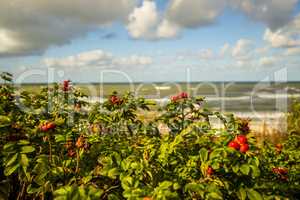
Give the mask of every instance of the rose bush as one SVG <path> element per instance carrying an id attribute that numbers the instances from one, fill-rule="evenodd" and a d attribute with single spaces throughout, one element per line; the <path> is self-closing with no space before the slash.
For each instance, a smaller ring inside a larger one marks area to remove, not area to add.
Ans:
<path id="1" fill-rule="evenodd" d="M 1 161 L 0 172 L 0 199 L 148 199 L 248 199 L 252 200 L 263 199 L 298 199 L 300 194 L 300 181 L 299 136 L 294 129 L 283 143 L 274 145 L 265 141 L 263 145 L 258 145 L 249 128 L 248 121 L 208 110 L 203 106 L 204 98 L 191 97 L 185 92 L 171 98 L 170 102 L 160 110 L 156 119 L 147 123 L 139 120 L 137 113 L 143 110 L 147 111 L 154 103 L 143 98 L 136 98 L 130 92 L 124 95 L 112 94 L 106 102 L 90 105 L 86 100 L 86 96 L 72 86 L 69 80 L 60 85 L 56 84 L 52 87 L 42 89 L 39 94 L 22 93 L 17 96 L 10 73 L 2 73 L 3 82 L 0 87 L 0 157 Z M 223 123 L 223 128 L 214 128 L 210 122 L 214 117 Z M 162 123 L 167 125 L 170 130 L 169 134 L 161 134 L 158 126 Z"/>

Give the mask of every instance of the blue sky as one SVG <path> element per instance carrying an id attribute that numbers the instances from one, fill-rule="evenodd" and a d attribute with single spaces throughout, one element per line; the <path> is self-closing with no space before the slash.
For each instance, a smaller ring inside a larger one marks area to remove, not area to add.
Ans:
<path id="1" fill-rule="evenodd" d="M 67 78 L 80 82 L 94 82 L 101 81 L 101 75 L 107 82 L 122 81 L 157 82 L 182 81 L 245 81 L 278 80 L 278 73 L 282 79 L 300 81 L 300 4 L 298 0 L 223 0 L 170 0 L 166 1 L 132 0 L 90 0 L 89 4 L 82 0 L 50 1 L 27 0 L 25 6 L 22 0 L 5 0 L 0 3 L 0 60 L 0 70 L 13 73 L 17 81 L 34 82 L 60 81 Z"/>

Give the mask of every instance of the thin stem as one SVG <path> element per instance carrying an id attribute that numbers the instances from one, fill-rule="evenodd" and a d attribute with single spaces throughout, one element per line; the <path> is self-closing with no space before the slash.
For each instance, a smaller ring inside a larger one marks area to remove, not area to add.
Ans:
<path id="1" fill-rule="evenodd" d="M 48 139 L 49 141 L 49 161 L 51 164 L 52 160 L 52 146 L 51 139 L 50 135 Z"/>
<path id="2" fill-rule="evenodd" d="M 184 121 L 185 117 L 184 112 L 184 108 L 182 104 L 181 106 L 181 130 L 180 130 L 181 132 L 184 128 Z"/>
<path id="3" fill-rule="evenodd" d="M 76 166 L 75 173 L 78 173 L 79 171 L 79 165 L 80 159 L 79 150 L 77 150 L 76 153 Z"/>
<path id="4" fill-rule="evenodd" d="M 21 191 L 18 195 L 17 200 L 20 200 L 22 197 L 24 193 L 26 184 L 27 183 L 23 182 Z"/>

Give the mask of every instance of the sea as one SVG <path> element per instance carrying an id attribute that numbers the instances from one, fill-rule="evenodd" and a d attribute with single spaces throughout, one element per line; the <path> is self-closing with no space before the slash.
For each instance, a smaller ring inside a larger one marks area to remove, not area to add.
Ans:
<path id="1" fill-rule="evenodd" d="M 181 92 L 186 92 L 191 96 L 200 96 L 204 98 L 206 102 L 202 105 L 212 110 L 228 114 L 231 113 L 242 118 L 250 118 L 252 121 L 252 126 L 262 127 L 262 124 L 266 123 L 277 129 L 281 127 L 285 128 L 287 111 L 288 112 L 293 101 L 300 101 L 300 82 L 194 82 L 190 83 L 178 82 L 148 83 L 74 83 L 72 84 L 88 95 L 88 102 L 102 102 L 110 96 L 114 91 L 121 95 L 129 91 L 133 93 L 137 96 L 152 100 L 156 102 L 158 106 L 163 106 L 169 101 L 171 97 Z M 21 89 L 37 91 L 39 87 L 46 85 L 36 84 L 24 84 Z"/>

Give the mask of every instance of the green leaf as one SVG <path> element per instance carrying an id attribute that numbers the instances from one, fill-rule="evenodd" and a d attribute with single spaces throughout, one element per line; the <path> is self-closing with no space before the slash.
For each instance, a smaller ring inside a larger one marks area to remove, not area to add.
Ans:
<path id="1" fill-rule="evenodd" d="M 21 148 L 21 153 L 30 153 L 36 150 L 35 149 L 33 146 L 24 146 L 22 147 Z"/>
<path id="2" fill-rule="evenodd" d="M 67 195 L 68 192 L 71 191 L 72 187 L 70 186 L 65 186 L 63 187 L 62 187 L 54 191 L 54 195 L 57 196 L 63 196 Z"/>
<path id="3" fill-rule="evenodd" d="M 114 169 L 110 169 L 108 172 L 107 176 L 113 179 L 116 179 L 116 177 L 119 173 L 117 168 L 112 168 Z"/>
<path id="4" fill-rule="evenodd" d="M 65 123 L 65 119 L 63 118 L 56 118 L 55 120 L 55 124 L 58 126 L 63 125 Z"/>
<path id="5" fill-rule="evenodd" d="M 248 164 L 244 164 L 240 167 L 240 171 L 245 175 L 248 175 L 250 171 L 250 168 Z"/>
<path id="6" fill-rule="evenodd" d="M 219 195 L 219 194 L 215 192 L 212 192 L 207 195 L 207 199 L 211 199 L 222 200 L 223 198 L 223 197 Z"/>
<path id="7" fill-rule="evenodd" d="M 10 118 L 6 116 L 0 115 L 0 128 L 8 126 L 12 123 L 11 122 Z"/>
<path id="8" fill-rule="evenodd" d="M 13 155 L 7 162 L 5 166 L 7 167 L 8 166 L 12 164 L 16 161 L 19 154 L 17 153 Z"/>
<path id="9" fill-rule="evenodd" d="M 60 143 L 61 142 L 65 142 L 66 140 L 66 135 L 55 135 L 55 142 Z"/>
<path id="10" fill-rule="evenodd" d="M 201 150 L 199 152 L 201 161 L 204 162 L 206 162 L 208 158 L 208 150 L 205 148 L 201 148 Z"/>
<path id="11" fill-rule="evenodd" d="M 11 82 L 12 80 L 12 76 L 13 78 L 12 74 L 11 74 L 7 72 L 2 72 L 0 75 L 1 79 L 5 80 L 6 81 Z"/>
<path id="12" fill-rule="evenodd" d="M 3 150 L 7 150 L 15 146 L 15 143 L 9 142 L 11 143 L 8 143 L 3 146 Z"/>
<path id="13" fill-rule="evenodd" d="M 222 149 L 216 149 L 210 153 L 210 159 L 212 159 L 220 156 L 222 151 L 220 150 Z"/>
<path id="14" fill-rule="evenodd" d="M 213 162 L 211 166 L 212 168 L 216 170 L 220 168 L 220 164 L 217 162 Z"/>
<path id="15" fill-rule="evenodd" d="M 166 189 L 173 185 L 174 184 L 170 181 L 164 181 L 160 183 L 159 186 L 161 188 L 165 188 Z"/>
<path id="16" fill-rule="evenodd" d="M 263 200 L 262 196 L 256 191 L 253 189 L 248 189 L 247 191 L 247 195 L 250 200 Z"/>
<path id="17" fill-rule="evenodd" d="M 19 163 L 15 165 L 10 167 L 5 168 L 4 173 L 5 176 L 8 176 L 15 172 L 19 167 L 21 165 Z"/>
<path id="18" fill-rule="evenodd" d="M 234 173 L 237 173 L 238 172 L 240 168 L 239 164 L 235 164 L 237 165 L 232 166 L 232 169 Z"/>
<path id="19" fill-rule="evenodd" d="M 36 188 L 35 188 L 30 184 L 27 188 L 27 190 L 26 190 L 28 194 L 38 193 L 42 191 L 42 187 Z"/>
<path id="20" fill-rule="evenodd" d="M 26 154 L 21 154 L 20 164 L 25 167 L 27 167 L 29 164 L 29 160 Z"/>
<path id="21" fill-rule="evenodd" d="M 133 185 L 133 181 L 134 181 L 132 177 L 128 176 L 127 176 L 123 178 L 121 178 L 121 180 L 122 188 L 126 190 L 131 189 L 129 188 Z"/>
<path id="22" fill-rule="evenodd" d="M 179 190 L 181 188 L 180 184 L 176 183 L 174 183 L 173 186 L 174 190 Z"/>
<path id="23" fill-rule="evenodd" d="M 247 196 L 246 190 L 244 188 L 240 188 L 238 192 L 237 193 L 238 196 L 240 200 L 245 200 Z"/>
<path id="24" fill-rule="evenodd" d="M 21 140 L 17 143 L 20 145 L 26 145 L 30 144 L 30 142 L 26 140 Z"/>
<path id="25" fill-rule="evenodd" d="M 253 165 L 250 166 L 252 170 L 252 177 L 255 177 L 253 178 L 258 177 L 260 176 L 260 170 L 257 166 Z"/>
<path id="26" fill-rule="evenodd" d="M 258 167 L 260 163 L 258 158 L 257 157 L 253 157 L 255 158 L 253 159 L 257 167 Z"/>

